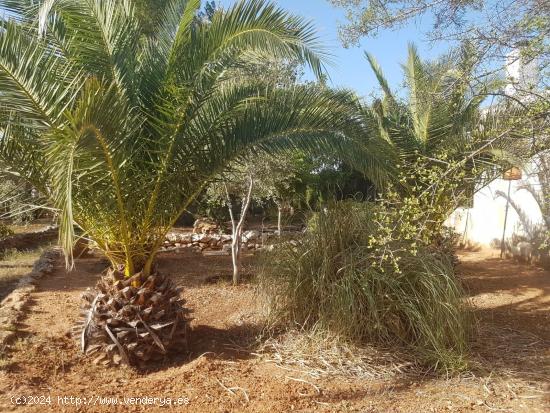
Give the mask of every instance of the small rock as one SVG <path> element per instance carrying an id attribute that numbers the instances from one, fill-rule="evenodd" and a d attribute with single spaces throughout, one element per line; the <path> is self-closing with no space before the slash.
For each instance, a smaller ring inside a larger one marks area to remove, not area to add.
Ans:
<path id="1" fill-rule="evenodd" d="M 243 233 L 243 238 L 245 241 L 254 240 L 255 240 L 261 237 L 261 233 L 259 231 L 255 230 L 249 230 Z"/>

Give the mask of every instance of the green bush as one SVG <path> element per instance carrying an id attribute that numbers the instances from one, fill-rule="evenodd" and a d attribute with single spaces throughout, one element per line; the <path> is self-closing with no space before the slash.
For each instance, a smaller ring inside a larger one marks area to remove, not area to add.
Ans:
<path id="1" fill-rule="evenodd" d="M 453 371 L 465 368 L 468 337 L 471 324 L 462 289 L 454 274 L 451 258 L 427 246 L 412 241 L 393 239 L 385 225 L 380 226 L 381 206 L 347 202 L 336 205 L 325 213 L 319 213 L 311 220 L 308 230 L 298 242 L 281 244 L 267 255 L 260 276 L 260 288 L 270 311 L 272 322 L 277 325 L 297 325 L 309 329 L 322 329 L 351 340 L 377 342 L 384 345 L 400 345 L 412 349 L 418 360 L 439 370 Z M 385 236 L 387 241 L 379 242 Z"/>

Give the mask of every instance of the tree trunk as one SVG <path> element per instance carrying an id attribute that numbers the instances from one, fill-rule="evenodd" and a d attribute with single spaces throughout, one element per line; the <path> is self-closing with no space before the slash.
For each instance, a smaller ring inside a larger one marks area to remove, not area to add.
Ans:
<path id="1" fill-rule="evenodd" d="M 232 209 L 231 198 L 226 184 L 225 186 L 227 201 L 232 227 L 232 242 L 231 246 L 233 269 L 233 285 L 237 285 L 240 280 L 241 266 L 241 256 L 242 232 L 247 214 L 250 204 L 253 186 L 253 178 L 249 176 L 249 183 L 247 192 L 242 201 L 240 217 L 238 223 L 235 219 Z"/>
<path id="2" fill-rule="evenodd" d="M 241 241 L 241 234 L 235 234 L 234 232 L 232 243 L 232 254 L 233 276 L 233 285 L 237 285 L 240 281 L 241 265 L 241 255 L 240 257 L 242 239 Z"/>
<path id="3" fill-rule="evenodd" d="M 278 205 L 278 217 L 277 226 L 278 228 L 277 232 L 279 237 L 281 237 L 282 233 L 282 209 L 281 205 Z"/>

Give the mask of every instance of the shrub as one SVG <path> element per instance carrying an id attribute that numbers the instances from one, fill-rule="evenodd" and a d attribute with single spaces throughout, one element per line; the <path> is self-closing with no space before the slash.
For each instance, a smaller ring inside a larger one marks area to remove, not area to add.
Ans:
<path id="1" fill-rule="evenodd" d="M 0 240 L 4 239 L 12 235 L 13 235 L 13 231 L 7 226 L 2 223 L 0 223 Z"/>
<path id="2" fill-rule="evenodd" d="M 260 275 L 260 288 L 268 306 L 273 325 L 297 325 L 309 329 L 322 329 L 354 341 L 369 341 L 389 345 L 403 345 L 411 349 L 421 362 L 442 370 L 460 370 L 466 366 L 465 360 L 470 322 L 463 291 L 454 274 L 452 262 L 449 257 L 424 245 L 405 240 L 393 239 L 390 230 L 377 219 L 382 213 L 381 206 L 348 202 L 338 204 L 326 212 L 315 215 L 302 239 L 295 243 L 282 243 L 267 256 Z M 385 231 L 387 242 L 379 241 Z"/>

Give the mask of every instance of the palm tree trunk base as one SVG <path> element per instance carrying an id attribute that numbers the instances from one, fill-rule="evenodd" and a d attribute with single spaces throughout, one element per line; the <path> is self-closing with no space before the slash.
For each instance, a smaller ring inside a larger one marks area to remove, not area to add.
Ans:
<path id="1" fill-rule="evenodd" d="M 129 278 L 119 271 L 111 269 L 98 282 L 94 289 L 89 288 L 83 294 L 82 317 L 74 332 L 84 354 L 94 357 L 93 362 L 97 364 L 110 365 L 125 364 L 144 368 L 149 363 L 162 360 L 171 352 L 187 350 L 188 325 L 190 320 L 188 316 L 189 311 L 184 307 L 185 301 L 180 297 L 181 288 L 176 287 L 170 279 L 157 273 L 144 277 L 140 272 Z"/>

